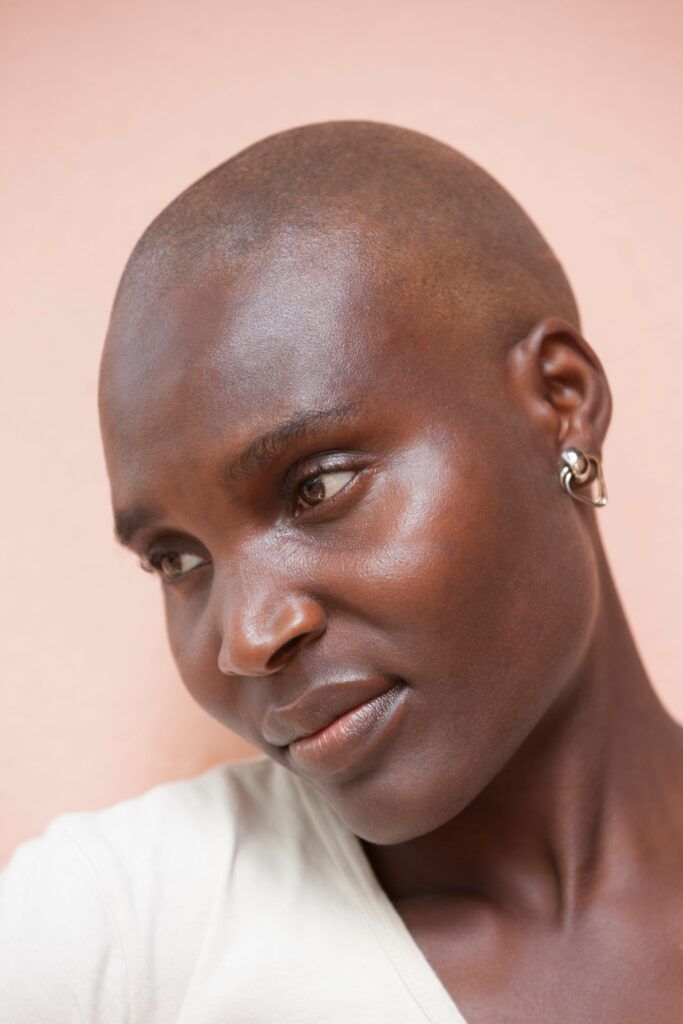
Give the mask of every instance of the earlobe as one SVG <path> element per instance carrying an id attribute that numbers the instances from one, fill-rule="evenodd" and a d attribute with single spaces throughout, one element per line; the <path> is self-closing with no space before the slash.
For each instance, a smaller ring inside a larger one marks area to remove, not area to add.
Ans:
<path id="1" fill-rule="evenodd" d="M 574 447 L 599 454 L 611 419 L 612 402 L 609 386 L 600 360 L 578 329 L 564 319 L 548 317 L 534 325 L 528 335 L 515 344 L 508 354 L 508 370 L 513 388 L 532 416 L 551 436 L 551 443 L 559 448 Z"/>

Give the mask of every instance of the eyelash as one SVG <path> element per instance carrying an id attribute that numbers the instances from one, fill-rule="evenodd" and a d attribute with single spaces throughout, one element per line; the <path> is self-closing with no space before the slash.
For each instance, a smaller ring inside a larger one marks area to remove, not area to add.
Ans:
<path id="1" fill-rule="evenodd" d="M 297 476 L 295 470 L 290 471 L 283 480 L 279 492 L 282 500 L 287 502 L 291 493 L 295 492 L 297 488 L 319 476 L 337 472 L 355 472 L 354 477 L 346 484 L 336 494 L 314 506 L 304 507 L 294 514 L 293 518 L 297 519 L 308 513 L 314 513 L 317 508 L 330 505 L 347 493 L 354 486 L 363 467 L 348 461 L 344 464 L 325 465 L 321 462 L 317 462 L 306 472 Z M 161 562 L 164 557 L 175 552 L 170 548 L 154 552 L 152 545 L 145 556 L 139 560 L 142 569 L 150 573 L 157 573 L 161 578 L 164 585 L 171 586 L 182 582 L 196 570 L 191 569 L 184 575 L 174 580 L 164 577 L 161 571 Z M 197 570 L 203 566 L 196 566 Z"/>
<path id="2" fill-rule="evenodd" d="M 348 472 L 353 471 L 357 474 L 334 495 L 317 505 L 302 508 L 294 514 L 294 518 L 298 518 L 303 514 L 314 511 L 322 505 L 326 506 L 333 502 L 339 496 L 345 493 L 354 483 L 357 478 L 359 466 L 350 464 L 340 464 L 326 465 L 321 462 L 317 462 L 306 472 L 298 475 L 294 472 L 285 476 L 280 492 L 282 500 L 287 501 L 290 496 L 290 492 L 294 492 L 304 484 L 321 476 L 337 472 Z"/>

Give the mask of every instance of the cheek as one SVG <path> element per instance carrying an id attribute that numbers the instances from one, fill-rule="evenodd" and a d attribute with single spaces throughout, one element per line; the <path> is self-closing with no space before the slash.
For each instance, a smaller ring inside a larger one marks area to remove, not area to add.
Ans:
<path id="1" fill-rule="evenodd" d="M 589 643 L 599 603 L 598 575 L 590 538 L 574 506 L 551 479 L 517 476 L 515 489 L 500 487 L 501 471 L 490 459 L 485 467 L 453 466 L 435 505 L 416 497 L 408 502 L 361 567 L 365 586 L 375 593 L 371 609 L 386 635 L 390 669 L 408 680 L 411 688 L 411 709 L 399 740 L 366 783 L 337 795 L 339 810 L 356 833 L 373 842 L 399 842 L 437 827 L 463 809 L 505 765 L 576 673 Z"/>
<path id="2" fill-rule="evenodd" d="M 209 614 L 208 591 L 203 593 L 196 593 L 178 598 L 164 592 L 166 626 L 170 649 L 182 680 L 190 696 L 211 716 L 248 739 L 240 727 L 239 692 L 236 679 L 226 676 L 218 670 L 217 661 L 220 648 L 220 637 L 216 631 Z"/>
<path id="3" fill-rule="evenodd" d="M 447 678 L 442 683 L 452 694 L 456 680 L 475 695 L 484 691 L 512 701 L 516 684 L 533 686 L 542 674 L 547 678 L 564 674 L 572 667 L 588 637 L 598 604 L 598 576 L 591 539 L 574 503 L 564 495 L 551 473 L 530 464 L 510 479 L 504 451 L 494 451 L 485 458 L 467 458 L 467 452 L 457 452 L 446 461 L 435 452 L 414 462 L 422 470 L 409 474 L 377 503 L 372 528 L 363 532 L 352 572 L 342 576 L 347 594 L 357 587 L 358 609 L 391 635 L 403 659 L 404 675 L 412 665 L 416 684 L 438 666 Z"/>

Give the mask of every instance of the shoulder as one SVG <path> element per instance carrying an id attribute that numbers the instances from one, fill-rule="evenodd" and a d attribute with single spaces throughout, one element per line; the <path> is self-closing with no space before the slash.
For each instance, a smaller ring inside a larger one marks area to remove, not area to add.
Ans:
<path id="1" fill-rule="evenodd" d="M 164 872 L 176 875 L 176 884 L 190 886 L 195 893 L 202 880 L 193 872 L 200 871 L 205 880 L 212 868 L 219 870 L 226 862 L 226 855 L 247 836 L 253 836 L 278 827 L 287 828 L 300 803 L 296 783 L 290 773 L 263 754 L 243 762 L 219 764 L 193 777 L 158 784 L 137 796 L 123 800 L 99 810 L 62 813 L 50 823 L 43 835 L 28 842 L 39 845 L 58 837 L 68 838 L 106 884 L 124 871 L 131 891 L 141 885 L 148 900 L 155 884 L 163 884 Z"/>
<path id="2" fill-rule="evenodd" d="M 298 832 L 295 822 L 305 814 L 293 775 L 264 755 L 239 763 L 223 763 L 191 778 L 156 785 L 140 795 L 95 811 L 62 812 L 40 835 L 21 843 L 0 875 L 0 992 L 15 1010 L 15 1020 L 44 1019 L 116 1021 L 170 1019 L 189 980 L 218 892 L 225 890 L 225 877 L 245 846 L 266 845 L 274 830 L 284 835 Z"/>
<path id="3" fill-rule="evenodd" d="M 116 914 L 111 895 L 103 885 L 86 850 L 73 837 L 63 820 L 69 815 L 59 815 L 40 835 L 20 843 L 0 875 L 0 1005 L 13 1023 L 53 1019 L 68 1022 L 86 1019 L 119 1024 L 130 1019 L 131 988 L 124 941 L 116 926 Z"/>
<path id="4" fill-rule="evenodd" d="M 96 860 L 98 867 L 106 870 L 110 856 L 125 861 L 132 871 L 141 871 L 147 862 L 174 864 L 195 853 L 205 862 L 214 841 L 224 851 L 224 844 L 234 841 L 244 817 L 267 816 L 277 790 L 290 787 L 289 780 L 280 776 L 285 771 L 264 755 L 239 763 L 221 763 L 193 777 L 157 784 L 136 797 L 123 800 L 97 811 L 63 812 L 49 827 L 64 831 Z"/>

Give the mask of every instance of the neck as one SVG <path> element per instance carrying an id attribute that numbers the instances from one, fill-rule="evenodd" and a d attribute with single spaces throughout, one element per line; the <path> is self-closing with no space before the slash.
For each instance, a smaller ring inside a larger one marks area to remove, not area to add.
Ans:
<path id="1" fill-rule="evenodd" d="M 655 695 L 633 640 L 601 546 L 598 542 L 602 582 L 602 608 L 584 664 L 557 702 L 500 773 L 460 814 L 431 833 L 391 847 L 362 843 L 377 878 L 394 903 L 420 898 L 479 898 L 512 913 L 526 913 L 567 924 L 597 898 L 627 888 L 643 867 L 664 877 L 676 870 L 675 859 L 683 841 L 683 827 L 679 809 L 683 770 L 683 731 L 669 716 Z"/>

